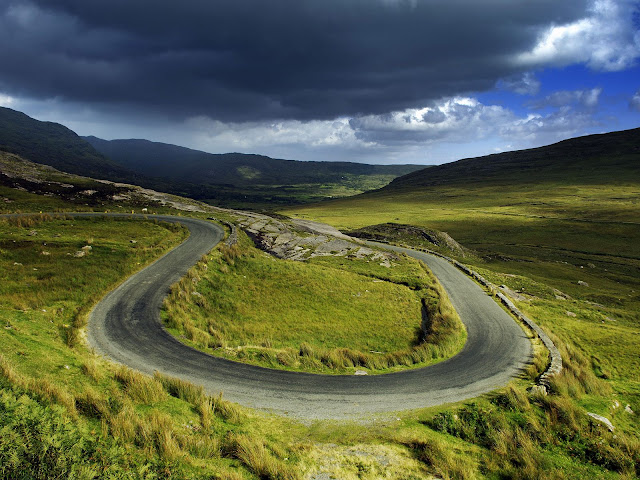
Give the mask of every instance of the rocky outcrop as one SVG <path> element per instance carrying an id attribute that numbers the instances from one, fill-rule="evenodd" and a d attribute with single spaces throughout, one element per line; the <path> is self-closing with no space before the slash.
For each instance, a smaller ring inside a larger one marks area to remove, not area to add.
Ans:
<path id="1" fill-rule="evenodd" d="M 325 256 L 335 256 L 350 257 L 378 262 L 383 266 L 390 267 L 397 256 L 392 253 L 378 251 L 361 244 L 356 240 L 343 234 L 329 226 L 307 221 L 298 221 L 286 222 L 266 215 L 252 214 L 239 222 L 240 226 L 252 239 L 259 248 L 279 258 L 302 261 L 312 257 Z"/>

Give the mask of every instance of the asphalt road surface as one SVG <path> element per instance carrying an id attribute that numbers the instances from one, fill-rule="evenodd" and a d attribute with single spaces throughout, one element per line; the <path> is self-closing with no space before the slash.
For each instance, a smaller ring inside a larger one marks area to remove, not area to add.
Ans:
<path id="1" fill-rule="evenodd" d="M 471 279 L 443 259 L 411 250 L 394 248 L 425 262 L 442 283 L 468 331 L 468 339 L 462 351 L 450 359 L 428 367 L 381 375 L 321 375 L 273 370 L 230 361 L 205 354 L 182 344 L 162 328 L 159 314 L 162 301 L 172 284 L 178 281 L 197 261 L 224 237 L 222 228 L 210 222 L 191 218 L 154 215 L 154 219 L 183 223 L 192 233 L 182 244 L 143 270 L 132 276 L 98 303 L 91 314 L 88 327 L 88 342 L 97 352 L 115 361 L 149 374 L 157 371 L 201 385 L 211 394 L 223 393 L 225 398 L 243 405 L 307 420 L 320 419 L 356 419 L 389 412 L 432 406 L 474 397 L 504 385 L 531 361 L 532 346 L 521 327 Z"/>

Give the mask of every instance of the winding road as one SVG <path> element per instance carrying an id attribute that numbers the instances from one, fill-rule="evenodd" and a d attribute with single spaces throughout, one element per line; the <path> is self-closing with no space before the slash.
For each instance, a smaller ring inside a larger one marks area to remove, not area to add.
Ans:
<path id="1" fill-rule="evenodd" d="M 223 392 L 226 399 L 251 407 L 306 420 L 321 419 L 355 419 L 388 412 L 432 406 L 474 397 L 504 385 L 531 361 L 532 347 L 522 328 L 474 282 L 444 259 L 412 250 L 385 246 L 405 253 L 426 263 L 443 285 L 468 331 L 468 339 L 462 351 L 450 359 L 428 367 L 381 375 L 359 376 L 309 374 L 268 369 L 230 361 L 205 354 L 182 344 L 162 328 L 159 315 L 161 304 L 171 285 L 176 282 L 206 253 L 225 236 L 222 228 L 210 222 L 193 218 L 152 215 L 154 219 L 185 224 L 191 235 L 180 245 L 161 258 L 128 279 L 99 302 L 90 315 L 87 340 L 97 352 L 115 361 L 149 374 L 157 371 L 202 385 L 209 394 Z"/>

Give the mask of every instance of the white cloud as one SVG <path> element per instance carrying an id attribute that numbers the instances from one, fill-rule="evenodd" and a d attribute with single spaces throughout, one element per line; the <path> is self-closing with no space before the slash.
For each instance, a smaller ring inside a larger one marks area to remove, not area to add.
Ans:
<path id="1" fill-rule="evenodd" d="M 0 93 L 0 106 L 5 107 L 11 107 L 15 103 L 15 99 L 13 97 L 6 95 Z"/>
<path id="2" fill-rule="evenodd" d="M 365 148 L 370 145 L 356 138 L 355 133 L 350 126 L 348 118 L 342 118 L 326 121 L 310 121 L 306 122 L 294 120 L 260 123 L 226 123 L 201 116 L 192 118 L 186 121 L 185 125 L 192 134 L 192 140 L 202 148 L 212 151 L 228 150 L 233 148 L 243 151 L 261 149 L 273 146 L 285 146 L 289 145 L 306 146 L 312 148 L 323 148 L 338 147 L 342 149 L 357 148 Z"/>
<path id="3" fill-rule="evenodd" d="M 373 157 L 393 161 L 421 158 L 418 152 L 441 151 L 444 145 L 457 145 L 453 149 L 466 151 L 466 146 L 482 144 L 484 149 L 479 154 L 509 148 L 525 148 L 552 142 L 582 133 L 588 128 L 596 125 L 592 111 L 581 106 L 596 106 L 600 89 L 569 92 L 557 92 L 547 100 L 557 108 L 546 114 L 532 113 L 522 116 L 503 106 L 484 104 L 472 97 L 456 97 L 444 99 L 427 107 L 408 109 L 380 115 L 372 115 L 323 121 L 285 121 L 269 123 L 225 123 L 205 117 L 190 118 L 180 131 L 182 141 L 208 151 L 257 151 L 268 154 L 301 158 L 299 152 L 304 151 L 307 159 L 359 160 Z"/>
<path id="4" fill-rule="evenodd" d="M 517 142 L 520 147 L 524 146 L 548 143 L 581 134 L 586 128 L 598 125 L 597 121 L 589 114 L 584 112 L 577 112 L 568 107 L 564 107 L 548 115 L 532 114 L 508 124 L 498 126 L 498 133 L 500 137 Z"/>
<path id="5" fill-rule="evenodd" d="M 557 103 L 555 110 L 547 114 L 531 113 L 521 116 L 509 109 L 496 105 L 486 105 L 471 97 L 457 97 L 446 99 L 435 105 L 420 109 L 411 109 L 384 115 L 363 117 L 352 119 L 350 123 L 357 138 L 382 146 L 400 148 L 428 147 L 446 144 L 469 145 L 484 143 L 493 143 L 491 150 L 496 149 L 503 150 L 507 147 L 496 147 L 496 145 L 507 145 L 516 148 L 525 148 L 544 144 L 585 133 L 587 129 L 597 125 L 592 108 L 583 109 L 583 106 L 596 107 L 600 89 L 571 92 L 559 92 L 551 99 Z M 431 120 L 437 115 L 437 123 Z"/>
<path id="6" fill-rule="evenodd" d="M 408 110 L 381 115 L 372 115 L 355 118 L 350 121 L 351 127 L 355 130 L 357 138 L 367 141 L 385 145 L 427 143 L 441 140 L 452 141 L 463 141 L 471 136 L 475 138 L 481 138 L 493 130 L 493 125 L 506 123 L 513 120 L 515 116 L 511 111 L 500 106 L 482 104 L 472 97 L 454 97 L 429 107 Z"/>
<path id="7" fill-rule="evenodd" d="M 584 62 L 593 69 L 608 71 L 619 71 L 633 65 L 640 56 L 640 33 L 634 25 L 633 13 L 637 10 L 637 4 L 631 0 L 594 0 L 587 17 L 568 24 L 552 26 L 542 33 L 536 46 L 530 51 L 522 53 L 515 58 L 515 62 L 523 67 L 560 66 Z"/>

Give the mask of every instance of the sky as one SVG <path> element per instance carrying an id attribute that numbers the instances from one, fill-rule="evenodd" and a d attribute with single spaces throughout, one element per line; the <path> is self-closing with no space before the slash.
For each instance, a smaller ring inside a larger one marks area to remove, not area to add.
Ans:
<path id="1" fill-rule="evenodd" d="M 111 0 L 107 3 L 82 0 L 0 0 L 0 106 L 19 110 L 37 119 L 62 123 L 79 134 L 105 138 L 144 138 L 216 153 L 233 152 L 258 153 L 278 158 L 396 164 L 400 163 L 439 164 L 462 158 L 549 144 L 570 137 L 640 127 L 640 2 L 628 0 L 273 0 Z"/>

